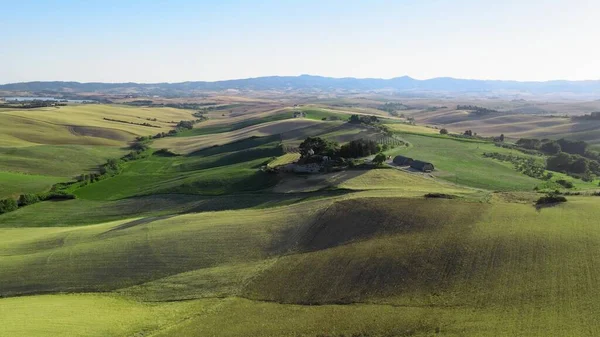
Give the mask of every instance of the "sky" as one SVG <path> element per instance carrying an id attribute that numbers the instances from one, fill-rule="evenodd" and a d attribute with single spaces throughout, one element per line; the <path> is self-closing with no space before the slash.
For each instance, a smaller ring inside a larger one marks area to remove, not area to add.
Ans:
<path id="1" fill-rule="evenodd" d="M 137 1 L 133 0 L 75 1 L 48 0 L 32 1 L 0 0 L 0 83 L 35 81 L 124 82 L 163 82 L 208 81 L 278 75 L 287 76 L 306 74 L 336 77 L 389 78 L 407 75 L 419 79 L 438 77 L 532 81 L 557 80 L 600 80 L 600 0 L 435 0 L 357 1 L 351 0 L 253 1 L 203 0 Z"/>

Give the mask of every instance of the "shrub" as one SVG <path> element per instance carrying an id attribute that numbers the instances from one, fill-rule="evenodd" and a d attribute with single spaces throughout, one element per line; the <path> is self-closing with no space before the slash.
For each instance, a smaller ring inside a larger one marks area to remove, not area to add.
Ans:
<path id="1" fill-rule="evenodd" d="M 374 157 L 373 162 L 374 163 L 379 166 L 380 165 L 381 165 L 386 161 L 387 157 L 385 154 L 380 152 Z"/>
<path id="2" fill-rule="evenodd" d="M 65 191 L 57 191 L 53 192 L 50 192 L 45 195 L 43 199 L 47 201 L 50 200 L 67 200 L 76 199 L 75 195 Z"/>
<path id="3" fill-rule="evenodd" d="M 437 198 L 450 199 L 454 199 L 455 197 L 456 196 L 452 195 L 441 193 L 427 193 L 429 194 L 425 194 L 425 198 Z"/>
<path id="4" fill-rule="evenodd" d="M 569 189 L 574 187 L 573 183 L 571 181 L 563 180 L 565 179 L 560 179 L 555 182 L 562 186 Z"/>
<path id="5" fill-rule="evenodd" d="M 159 156 L 167 157 L 171 157 L 180 156 L 180 155 L 169 150 L 169 149 L 164 148 L 154 152 L 154 155 Z"/>
<path id="6" fill-rule="evenodd" d="M 20 207 L 29 205 L 34 204 L 40 201 L 41 201 L 39 196 L 35 194 L 24 194 L 19 196 L 18 205 Z"/>
<path id="7" fill-rule="evenodd" d="M 442 128 L 439 133 L 443 135 L 447 135 L 449 133 L 447 129 L 443 128 Z"/>
<path id="8" fill-rule="evenodd" d="M 11 198 L 7 198 L 7 199 L 0 200 L 0 214 L 11 212 L 18 209 L 18 205 L 17 201 Z"/>
<path id="9" fill-rule="evenodd" d="M 549 194 L 546 196 L 542 197 L 537 200 L 536 205 L 544 205 L 562 203 L 567 202 L 567 199 L 563 196 L 555 194 Z"/>

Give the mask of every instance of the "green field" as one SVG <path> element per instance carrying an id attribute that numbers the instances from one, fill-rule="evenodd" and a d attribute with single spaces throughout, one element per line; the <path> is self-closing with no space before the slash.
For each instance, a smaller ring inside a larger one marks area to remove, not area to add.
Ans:
<path id="1" fill-rule="evenodd" d="M 17 109 L 13 110 L 7 109 L 0 112 L 0 174 L 4 175 L 0 182 L 0 197 L 13 196 L 25 193 L 37 193 L 46 191 L 55 183 L 71 179 L 78 175 L 94 171 L 109 158 L 118 158 L 127 152 L 126 147 L 136 136 L 145 136 L 167 131 L 173 128 L 172 120 L 192 119 L 189 111 L 166 108 L 140 108 L 112 105 L 91 104 L 70 106 L 21 110 Z M 136 125 L 144 123 L 154 123 L 155 127 L 151 127 Z M 104 118 L 123 121 L 128 123 L 109 121 Z"/>
<path id="2" fill-rule="evenodd" d="M 15 198 L 24 193 L 36 193 L 48 190 L 56 183 L 67 181 L 68 179 L 61 177 L 46 176 L 16 173 L 6 172 L 0 172 L 0 199 L 11 197 Z"/>
<path id="3" fill-rule="evenodd" d="M 2 240 L 0 285 L 4 296 L 51 291 L 113 291 L 101 296 L 90 295 L 30 296 L 0 300 L 11 322 L 26 315 L 42 329 L 41 335 L 57 333 L 86 335 L 85 326 L 90 327 L 88 334 L 150 332 L 165 336 L 190 335 L 261 336 L 359 334 L 383 336 L 409 331 L 414 335 L 512 335 L 544 336 L 559 331 L 561 335 L 594 335 L 600 328 L 594 315 L 600 295 L 591 281 L 599 276 L 595 266 L 596 252 L 587 248 L 597 245 L 600 235 L 593 221 L 599 216 L 596 197 L 573 197 L 566 205 L 538 210 L 530 205 L 517 203 L 389 198 L 347 199 L 336 202 L 316 201 L 262 210 L 244 210 L 194 214 L 147 221 L 122 221 L 87 227 L 15 229 L 0 230 Z M 2 326 L 6 331 L 27 336 L 36 332 L 13 323 Z M 120 312 L 135 312 L 135 319 L 122 322 Z M 95 310 L 67 310 L 93 305 Z M 25 308 L 33 306 L 39 309 L 32 315 Z"/>
<path id="4" fill-rule="evenodd" d="M 493 143 L 465 141 L 461 139 L 455 139 L 437 136 L 432 137 L 423 135 L 403 133 L 402 138 L 409 142 L 412 146 L 396 148 L 386 152 L 392 156 L 399 155 L 407 156 L 416 159 L 433 163 L 437 169 L 433 175 L 447 181 L 477 188 L 500 191 L 517 191 L 521 190 L 530 191 L 537 186 L 542 186 L 544 182 L 538 179 L 532 178 L 516 171 L 512 164 L 483 157 L 483 153 L 488 152 L 511 153 L 526 156 L 520 152 L 497 147 Z M 576 184 L 578 188 L 588 189 L 597 187 L 597 183 L 586 183 L 579 180 Z M 565 176 L 558 174 L 554 180 Z M 575 179 L 566 178 L 570 181 Z"/>

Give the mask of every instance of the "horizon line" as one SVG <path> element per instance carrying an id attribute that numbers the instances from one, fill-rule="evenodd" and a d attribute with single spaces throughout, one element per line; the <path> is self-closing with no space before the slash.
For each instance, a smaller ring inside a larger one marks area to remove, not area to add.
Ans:
<path id="1" fill-rule="evenodd" d="M 434 77 L 421 79 L 405 75 L 388 78 L 378 77 L 354 77 L 350 76 L 344 77 L 338 77 L 307 74 L 302 74 L 298 75 L 270 75 L 250 77 L 218 80 L 193 80 L 169 82 L 137 82 L 133 81 L 123 82 L 82 81 L 62 80 L 39 80 L 15 82 L 0 83 L 1 86 L 17 84 L 38 83 L 54 82 L 63 83 L 94 84 L 136 84 L 141 85 L 164 84 L 175 84 L 201 82 L 206 83 L 213 83 L 257 79 L 265 78 L 284 77 L 298 78 L 301 77 L 315 77 L 339 80 L 382 80 L 386 81 L 404 78 L 417 81 L 426 81 L 440 79 L 460 80 L 469 81 L 513 82 L 522 83 L 537 83 L 560 82 L 598 82 L 600 79 L 569 80 L 563 79 L 539 80 L 517 80 L 495 79 L 459 78 L 461 77 L 444 76 Z"/>

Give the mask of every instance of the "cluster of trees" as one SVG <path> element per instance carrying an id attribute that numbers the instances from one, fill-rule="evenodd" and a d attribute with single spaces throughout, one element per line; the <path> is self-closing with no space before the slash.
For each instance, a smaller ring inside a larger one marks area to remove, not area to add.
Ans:
<path id="1" fill-rule="evenodd" d="M 573 141 L 565 139 L 554 140 L 546 139 L 538 140 L 540 139 L 534 139 L 522 138 L 517 141 L 516 145 L 523 148 L 533 150 L 537 150 L 546 154 L 554 155 L 562 152 L 584 156 L 592 155 L 588 153 L 588 144 L 583 141 Z"/>
<path id="2" fill-rule="evenodd" d="M 600 156 L 596 153 L 589 151 L 587 142 L 581 141 L 573 141 L 565 139 L 554 140 L 546 139 L 539 140 L 537 139 L 528 139 L 524 138 L 518 140 L 516 144 L 520 148 L 532 150 L 540 152 L 551 156 L 547 160 L 546 169 L 555 171 L 562 172 L 581 179 L 585 181 L 592 181 L 595 175 L 600 175 Z"/>
<path id="3" fill-rule="evenodd" d="M 359 115 L 353 114 L 355 115 L 351 115 L 349 119 L 349 123 L 357 124 L 361 124 L 372 125 L 380 122 L 379 118 L 377 116 L 367 115 Z"/>
<path id="4" fill-rule="evenodd" d="M 581 179 L 585 181 L 593 181 L 596 175 L 600 175 L 600 162 L 586 158 L 579 155 L 567 154 L 569 153 L 561 152 L 547 159 L 547 169 L 555 171 L 562 172 Z"/>
<path id="5" fill-rule="evenodd" d="M 66 103 L 62 103 L 54 100 L 34 100 L 25 102 L 19 101 L 20 102 L 15 101 L 11 101 L 7 103 L 0 104 L 0 108 L 7 108 L 28 109 L 46 107 L 51 107 L 64 106 L 68 105 Z"/>
<path id="6" fill-rule="evenodd" d="M 407 106 L 402 103 L 392 102 L 386 102 L 386 103 L 377 107 L 378 110 L 384 111 L 389 113 L 390 115 L 398 117 L 399 115 L 397 111 L 410 109 L 411 108 Z"/>
<path id="7" fill-rule="evenodd" d="M 499 113 L 499 111 L 498 110 L 490 109 L 482 107 L 471 105 L 457 105 L 457 110 L 465 110 L 470 111 L 475 114 L 478 115 L 485 115 L 495 113 Z"/>
<path id="8" fill-rule="evenodd" d="M 576 116 L 572 117 L 572 119 L 577 120 L 600 120 L 600 112 L 592 112 L 592 113 L 588 115 Z"/>
<path id="9" fill-rule="evenodd" d="M 341 147 L 339 152 L 339 156 L 345 158 L 357 158 L 369 156 L 381 152 L 382 148 L 378 143 L 372 140 L 358 139 L 345 144 Z"/>
<path id="10" fill-rule="evenodd" d="M 338 143 L 326 140 L 319 137 L 308 137 L 299 145 L 299 150 L 301 157 L 306 158 L 314 155 L 321 156 L 327 156 L 333 158 L 358 158 L 380 153 L 383 149 L 382 146 L 373 140 L 363 139 L 354 140 L 340 147 Z M 385 161 L 385 155 L 382 154 L 384 159 L 381 162 Z"/>
<path id="11" fill-rule="evenodd" d="M 510 154 L 503 154 L 496 152 L 486 153 L 483 154 L 485 157 L 513 163 L 516 170 L 528 176 L 540 179 L 547 180 L 552 178 L 552 173 L 545 173 L 546 168 L 541 164 L 537 162 L 534 158 L 530 158 L 518 156 Z"/>
<path id="12" fill-rule="evenodd" d="M 53 200 L 64 200 L 75 199 L 76 196 L 66 191 L 58 190 L 59 185 L 55 185 L 50 192 L 41 193 L 35 194 L 23 194 L 19 196 L 18 201 L 12 198 L 8 198 L 0 200 L 0 214 L 11 212 L 17 210 L 18 208 L 34 204 L 42 201 Z"/>
<path id="13" fill-rule="evenodd" d="M 317 155 L 334 157 L 339 151 L 339 144 L 319 137 L 307 137 L 299 146 L 299 151 L 302 157 L 308 157 L 313 155 Z"/>

